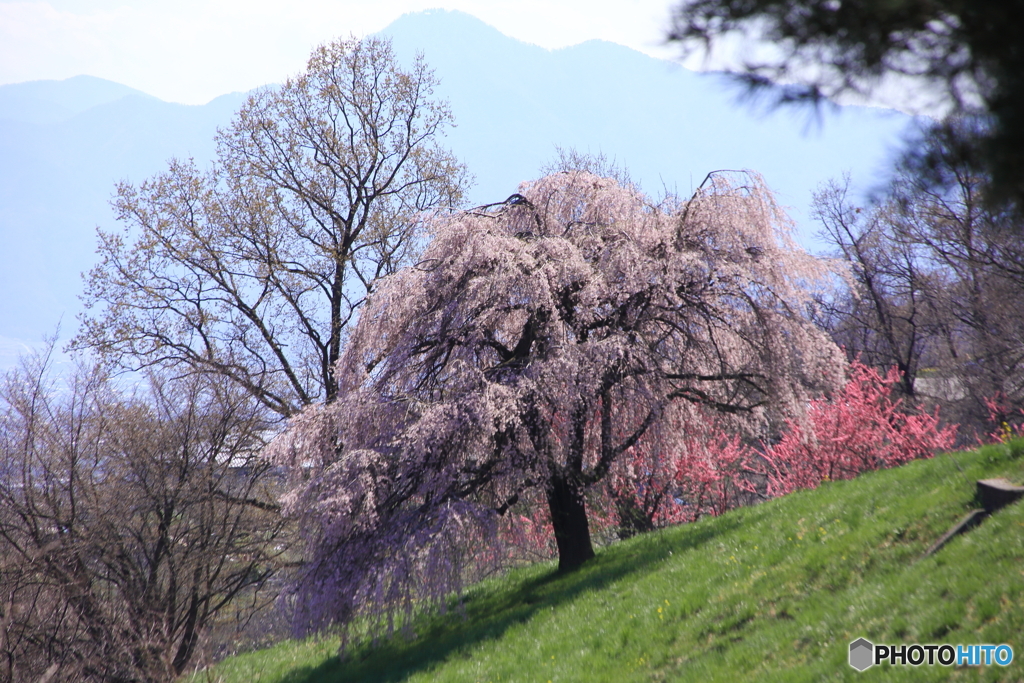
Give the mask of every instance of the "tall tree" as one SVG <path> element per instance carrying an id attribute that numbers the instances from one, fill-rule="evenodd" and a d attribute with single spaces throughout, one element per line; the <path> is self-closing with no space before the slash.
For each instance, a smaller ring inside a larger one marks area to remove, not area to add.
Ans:
<path id="1" fill-rule="evenodd" d="M 314 626 L 350 618 L 359 608 L 378 609 L 413 604 L 412 596 L 442 598 L 459 580 L 459 568 L 449 551 L 463 547 L 473 528 L 486 535 L 496 514 L 504 514 L 525 492 L 540 491 L 549 509 L 562 571 L 574 569 L 593 556 L 584 494 L 662 418 L 671 401 L 684 401 L 743 417 L 756 429 L 772 408 L 785 414 L 801 410 L 813 387 L 840 380 L 844 363 L 837 347 L 803 316 L 812 299 L 808 284 L 826 277 L 827 266 L 796 248 L 786 234 L 787 221 L 758 177 L 712 174 L 690 201 L 654 204 L 634 189 L 586 172 L 568 171 L 526 184 L 504 203 L 434 219 L 433 240 L 419 263 L 387 278 L 373 294 L 338 365 L 339 395 L 333 404 L 311 407 L 292 420 L 290 431 L 270 448 L 298 477 L 288 507 L 303 516 L 313 545 L 305 590 L 308 619 Z"/>
<path id="2" fill-rule="evenodd" d="M 1020 48 L 1018 28 L 1024 21 L 1024 6 L 1020 2 L 936 0 L 682 0 L 675 6 L 668 40 L 680 42 L 687 49 L 710 49 L 735 38 L 769 47 L 758 51 L 739 68 L 737 75 L 754 88 L 787 81 L 800 84 L 776 90 L 782 101 L 814 101 L 849 92 L 870 93 L 892 74 L 911 77 L 925 91 L 941 94 L 951 114 L 980 113 L 982 123 L 969 138 L 970 148 L 985 160 L 999 197 L 1024 200 L 1024 52 Z"/>
<path id="3" fill-rule="evenodd" d="M 839 343 L 845 344 L 849 353 L 882 370 L 894 364 L 900 372 L 904 395 L 918 394 L 943 404 L 945 416 L 962 424 L 965 432 L 985 430 L 986 400 L 998 394 L 1011 414 L 1024 402 L 1024 319 L 1017 304 L 1024 289 L 1024 237 L 1017 212 L 985 200 L 990 188 L 983 164 L 977 164 L 965 146 L 961 128 L 974 126 L 972 121 L 950 120 L 921 140 L 921 154 L 905 158 L 880 202 L 861 210 L 849 204 L 843 184 L 831 183 L 816 195 L 815 210 L 825 229 L 825 237 L 851 265 L 857 291 L 837 299 L 829 309 L 828 326 Z M 932 375 L 915 384 L 916 374 L 924 367 Z"/>
<path id="4" fill-rule="evenodd" d="M 114 204 L 124 232 L 99 231 L 100 262 L 87 277 L 82 331 L 73 345 L 96 349 L 113 362 L 132 369 L 155 364 L 224 376 L 284 417 L 313 402 L 334 397 L 334 366 L 340 355 L 345 331 L 378 277 L 393 272 L 422 246 L 421 212 L 455 207 L 468 180 L 464 168 L 438 142 L 452 119 L 447 105 L 433 96 L 436 78 L 420 58 L 407 70 L 399 64 L 387 39 L 373 38 L 332 42 L 313 51 L 305 72 L 279 86 L 256 90 L 218 139 L 217 161 L 209 171 L 199 171 L 192 162 L 172 161 L 167 171 L 137 186 L 119 184 Z"/>

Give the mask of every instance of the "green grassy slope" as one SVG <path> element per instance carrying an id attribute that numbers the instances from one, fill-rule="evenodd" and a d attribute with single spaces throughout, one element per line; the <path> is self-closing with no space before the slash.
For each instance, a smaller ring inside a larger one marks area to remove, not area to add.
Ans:
<path id="1" fill-rule="evenodd" d="M 284 643 L 274 648 L 229 659 L 197 679 L 233 683 L 308 683 L 332 681 L 777 681 L 1024 680 L 1024 502 L 1004 509 L 925 560 L 921 554 L 972 506 L 976 479 L 998 476 L 1024 482 L 1024 441 L 1010 446 L 997 445 L 830 484 L 693 524 L 653 533 L 608 547 L 576 574 L 559 576 L 551 564 L 537 565 L 473 587 L 465 597 L 465 614 L 421 619 L 415 640 L 397 637 L 374 648 L 356 647 L 344 663 L 336 658 L 336 639 Z M 1010 667 L 874 667 L 860 674 L 847 665 L 848 642 L 862 636 L 876 643 L 1009 643 L 1016 656 Z"/>

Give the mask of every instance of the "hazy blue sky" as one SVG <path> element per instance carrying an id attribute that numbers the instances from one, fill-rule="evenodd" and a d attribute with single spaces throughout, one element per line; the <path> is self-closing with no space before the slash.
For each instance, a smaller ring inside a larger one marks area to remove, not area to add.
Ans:
<path id="1" fill-rule="evenodd" d="M 621 44 L 659 58 L 676 59 L 680 50 L 663 44 L 673 0 L 179 0 L 0 0 L 0 85 L 38 79 L 63 79 L 84 73 L 126 84 L 168 101 L 202 105 L 217 96 L 279 81 L 302 70 L 312 47 L 337 37 L 378 32 L 403 14 L 435 8 L 465 11 L 489 24 L 506 35 L 551 49 L 573 45 L 595 38 Z M 940 99 L 921 91 L 911 81 L 893 80 L 869 99 L 847 97 L 843 103 L 885 105 L 911 113 L 939 114 L 945 109 Z M 722 67 L 740 43 L 730 41 L 713 62 L 696 54 L 683 64 L 692 69 Z"/>
<path id="2" fill-rule="evenodd" d="M 664 58 L 676 53 L 661 44 L 670 6 L 666 0 L 609 1 L 605 0 L 341 0 L 65 0 L 0 0 L 0 84 L 42 79 L 62 79 L 83 73 L 123 83 L 169 101 L 198 105 L 226 92 L 246 90 L 300 72 L 312 47 L 340 35 L 376 33 L 402 14 L 436 7 L 463 10 L 513 37 L 551 49 L 598 38 L 621 44 Z"/>

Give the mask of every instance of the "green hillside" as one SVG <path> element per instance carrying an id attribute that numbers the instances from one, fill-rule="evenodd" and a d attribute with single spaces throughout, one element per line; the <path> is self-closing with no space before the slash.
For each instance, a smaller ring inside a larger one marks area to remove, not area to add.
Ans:
<path id="1" fill-rule="evenodd" d="M 422 619 L 416 626 L 417 639 L 396 637 L 373 648 L 357 645 L 344 663 L 336 657 L 337 641 L 329 639 L 284 643 L 270 649 L 228 659 L 195 680 L 231 683 L 302 683 L 348 681 L 756 681 L 1024 680 L 1024 502 L 1001 510 L 927 559 L 920 559 L 925 550 L 973 506 L 976 480 L 998 476 L 1024 482 L 1024 440 L 924 461 L 803 492 L 690 525 L 669 529 L 610 546 L 576 574 L 559 576 L 551 563 L 536 565 L 475 586 L 464 597 L 464 612 Z M 1011 644 L 1016 657 L 1008 667 L 874 666 L 861 674 L 847 665 L 849 642 L 861 636 L 875 643 Z"/>

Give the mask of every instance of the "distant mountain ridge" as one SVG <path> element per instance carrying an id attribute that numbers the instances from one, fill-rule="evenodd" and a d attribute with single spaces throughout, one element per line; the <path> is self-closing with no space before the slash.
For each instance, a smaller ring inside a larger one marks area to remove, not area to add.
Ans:
<path id="1" fill-rule="evenodd" d="M 37 124 L 49 124 L 62 122 L 97 106 L 114 102 L 128 96 L 135 96 L 157 100 L 143 92 L 108 80 L 85 75 L 81 75 L 60 81 L 52 80 L 36 81 L 0 86 L 0 120 Z"/>
<path id="2" fill-rule="evenodd" d="M 62 321 L 64 335 L 74 330 L 81 284 L 80 274 L 93 266 L 96 225 L 114 226 L 108 202 L 119 180 L 138 182 L 163 169 L 171 156 L 194 157 L 203 164 L 213 157 L 215 128 L 227 123 L 245 98 L 242 94 L 223 96 L 202 107 L 170 104 L 130 88 L 98 79 L 80 77 L 60 82 L 39 82 L 0 87 L 0 103 L 7 118 L 0 117 L 0 336 L 36 342 Z M 34 108 L 49 118 L 34 122 L 24 119 Z M 36 97 L 40 91 L 49 97 Z"/>
<path id="3" fill-rule="evenodd" d="M 556 145 L 603 153 L 625 165 L 650 193 L 666 188 L 686 195 L 709 171 L 725 168 L 753 169 L 763 174 L 785 204 L 794 208 L 799 221 L 804 222 L 811 192 L 819 183 L 846 170 L 865 177 L 884 170 L 888 148 L 897 142 L 911 118 L 897 111 L 863 107 L 844 107 L 822 112 L 820 128 L 807 122 L 808 112 L 778 112 L 764 117 L 735 101 L 735 94 L 718 74 L 696 73 L 616 44 L 595 40 L 552 51 L 509 38 L 469 14 L 432 10 L 401 17 L 383 31 L 407 60 L 419 49 L 442 80 L 440 91 L 451 99 L 459 127 L 451 134 L 452 145 L 477 175 L 489 201 L 520 181 L 534 177 L 540 165 L 552 159 Z M 515 157 L 501 152 L 506 146 L 519 150 Z"/>
<path id="4" fill-rule="evenodd" d="M 804 125 L 783 114 L 761 117 L 735 102 L 715 75 L 697 74 L 612 43 L 593 41 L 554 51 L 517 41 L 465 13 L 436 10 L 403 16 L 385 29 L 403 60 L 421 50 L 442 81 L 438 92 L 449 99 L 458 124 L 445 141 L 478 178 L 469 201 L 483 203 L 504 199 L 555 157 L 555 146 L 602 153 L 627 167 L 649 192 L 658 193 L 664 187 L 686 195 L 711 169 L 750 168 L 761 172 L 786 205 L 791 205 L 805 239 L 814 229 L 806 217 L 811 191 L 821 182 L 848 170 L 864 186 L 882 173 L 887 152 L 909 120 L 904 114 L 848 106 L 825 116 L 822 128 L 804 134 Z M 94 265 L 95 226 L 115 227 L 108 203 L 118 181 L 139 182 L 163 170 L 169 157 L 192 157 L 202 166 L 213 158 L 215 130 L 227 124 L 246 96 L 242 92 L 222 96 L 201 107 L 172 104 L 119 84 L 85 75 L 61 81 L 40 81 L 0 86 L 0 368 L 9 364 L 16 350 L 37 342 L 62 320 L 62 337 L 74 333 L 82 273 Z"/>

